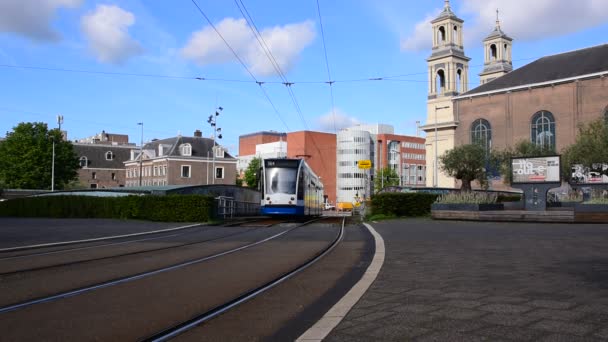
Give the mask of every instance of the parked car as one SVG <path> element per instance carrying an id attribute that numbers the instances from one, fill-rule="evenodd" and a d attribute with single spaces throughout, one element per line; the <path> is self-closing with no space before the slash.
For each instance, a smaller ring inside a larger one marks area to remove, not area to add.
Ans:
<path id="1" fill-rule="evenodd" d="M 336 207 L 329 202 L 326 202 L 325 205 L 324 210 L 329 210 L 333 211 L 336 210 Z"/>

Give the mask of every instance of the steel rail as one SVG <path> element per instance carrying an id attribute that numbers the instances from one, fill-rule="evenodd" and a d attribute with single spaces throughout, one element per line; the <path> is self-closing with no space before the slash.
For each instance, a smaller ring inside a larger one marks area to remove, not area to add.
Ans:
<path id="1" fill-rule="evenodd" d="M 155 270 L 116 279 L 97 284 L 76 289 L 56 294 L 2 307 L 0 307 L 0 314 L 6 313 L 31 306 L 50 302 L 79 295 L 85 293 L 117 285 L 133 281 L 178 269 L 210 260 L 234 253 L 261 244 L 279 237 L 305 225 L 318 220 L 314 219 L 271 236 L 243 246 L 219 253 L 201 258 L 191 260 Z"/>
<path id="2" fill-rule="evenodd" d="M 333 250 L 337 246 L 344 236 L 344 230 L 345 218 L 343 218 L 339 234 L 333 242 L 327 247 L 298 267 L 270 281 L 259 287 L 241 295 L 238 297 L 222 305 L 216 307 L 198 316 L 194 317 L 189 320 L 157 333 L 140 341 L 151 342 L 159 342 L 166 341 L 194 328 L 200 324 L 210 320 L 215 317 L 235 307 L 248 301 L 282 283 L 297 274 L 303 271 L 318 261 Z"/>

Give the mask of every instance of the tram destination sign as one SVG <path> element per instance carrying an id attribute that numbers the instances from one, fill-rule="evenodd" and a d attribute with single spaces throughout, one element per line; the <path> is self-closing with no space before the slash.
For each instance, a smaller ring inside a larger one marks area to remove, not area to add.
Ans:
<path id="1" fill-rule="evenodd" d="M 543 157 L 519 157 L 511 159 L 513 184 L 546 183 L 557 183 L 561 181 L 560 172 L 560 156 L 547 156 Z"/>
<path id="2" fill-rule="evenodd" d="M 585 166 L 580 164 L 576 164 L 572 166 L 571 171 L 570 183 L 580 185 L 591 185 L 595 184 L 608 185 L 608 163 L 594 163 L 589 166 Z"/>

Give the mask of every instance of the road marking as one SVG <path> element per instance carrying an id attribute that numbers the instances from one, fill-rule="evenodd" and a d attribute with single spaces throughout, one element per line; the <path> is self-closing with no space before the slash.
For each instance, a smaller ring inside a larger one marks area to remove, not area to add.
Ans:
<path id="1" fill-rule="evenodd" d="M 298 338 L 296 341 L 321 341 L 336 327 L 363 295 L 376 278 L 384 262 L 385 256 L 385 247 L 383 238 L 375 231 L 371 225 L 363 223 L 374 237 L 375 243 L 375 253 L 371 263 L 368 267 L 364 274 L 357 284 L 337 303 L 314 325 Z"/>
<path id="2" fill-rule="evenodd" d="M 78 240 L 59 242 L 42 244 L 34 245 L 22 246 L 7 248 L 0 249 L 0 252 L 4 252 L 17 251 L 22 250 L 56 246 L 60 246 L 79 243 L 91 242 L 103 240 L 109 240 L 142 235 L 158 233 L 166 232 L 184 229 L 190 228 L 203 225 L 205 224 L 195 224 L 177 227 L 166 229 L 151 231 L 136 233 L 122 235 L 116 236 L 109 236 L 97 238 Z"/>

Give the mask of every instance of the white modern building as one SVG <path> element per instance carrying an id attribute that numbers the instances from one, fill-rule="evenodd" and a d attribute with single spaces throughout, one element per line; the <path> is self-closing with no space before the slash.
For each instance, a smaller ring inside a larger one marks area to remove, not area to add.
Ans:
<path id="1" fill-rule="evenodd" d="M 255 154 L 253 155 L 239 156 L 237 164 L 237 174 L 243 174 L 248 167 L 250 162 L 255 158 L 267 159 L 268 158 L 283 158 L 287 156 L 287 142 L 283 141 L 277 141 L 268 143 L 255 145 Z"/>

